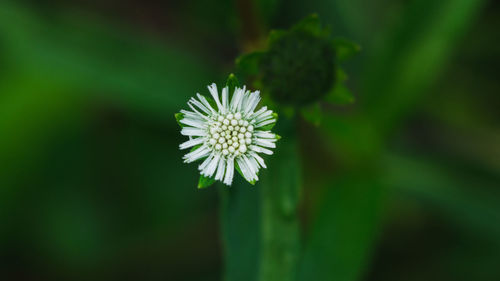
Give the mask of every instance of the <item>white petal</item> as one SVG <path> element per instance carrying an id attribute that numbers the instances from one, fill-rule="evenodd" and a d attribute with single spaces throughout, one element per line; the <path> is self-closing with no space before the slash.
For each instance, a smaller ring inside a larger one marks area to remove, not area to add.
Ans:
<path id="1" fill-rule="evenodd" d="M 268 141 L 268 140 L 257 138 L 256 137 L 255 141 L 257 145 L 270 148 L 275 148 L 276 146 L 276 144 Z"/>
<path id="2" fill-rule="evenodd" d="M 231 109 L 234 110 L 238 110 L 239 112 L 238 108 L 239 108 L 245 92 L 245 86 L 242 88 L 236 88 L 231 101 Z"/>
<path id="3" fill-rule="evenodd" d="M 212 107 L 206 98 L 198 93 L 197 92 L 197 96 L 200 101 L 212 112 L 212 114 L 216 113 L 216 112 Z"/>
<path id="4" fill-rule="evenodd" d="M 267 106 L 265 106 L 261 108 L 256 112 L 249 116 L 249 118 L 253 118 L 252 119 L 258 116 L 263 113 L 267 110 Z"/>
<path id="5" fill-rule="evenodd" d="M 214 157 L 205 168 L 202 172 L 203 175 L 207 177 L 211 177 L 214 173 L 216 168 L 217 168 L 218 162 L 220 158 L 220 154 L 214 156 Z"/>
<path id="6" fill-rule="evenodd" d="M 260 96 L 259 91 L 256 91 L 252 93 L 245 106 L 245 112 L 244 110 L 245 115 L 252 114 L 254 110 L 258 104 L 260 100 Z"/>
<path id="7" fill-rule="evenodd" d="M 189 127 L 184 127 L 183 129 L 182 127 L 181 133 L 182 135 L 191 136 L 206 136 L 207 133 L 206 130 L 201 129 L 197 128 Z"/>
<path id="8" fill-rule="evenodd" d="M 267 168 L 267 166 L 266 166 L 264 161 L 262 157 L 260 157 L 257 153 L 253 152 L 250 152 L 250 155 L 254 157 L 260 166 L 264 168 Z"/>
<path id="9" fill-rule="evenodd" d="M 187 154 L 182 158 L 184 158 L 186 163 L 194 162 L 195 161 L 208 155 L 209 154 L 211 150 L 206 145 L 202 145 L 202 146 L 195 150 Z"/>
<path id="10" fill-rule="evenodd" d="M 231 185 L 232 183 L 234 172 L 234 158 L 230 157 L 227 160 L 226 170 L 225 175 L 224 183 L 227 185 Z"/>
<path id="11" fill-rule="evenodd" d="M 256 128 L 262 127 L 266 125 L 271 124 L 276 122 L 276 119 L 269 119 L 271 120 L 264 121 L 255 125 Z"/>
<path id="12" fill-rule="evenodd" d="M 244 108 L 244 104 L 246 104 L 248 100 L 250 95 L 250 91 L 246 91 L 246 86 L 244 86 L 243 94 L 242 97 L 237 105 L 236 110 L 242 112 Z"/>
<path id="13" fill-rule="evenodd" d="M 190 102 L 188 102 L 188 106 L 197 114 L 198 114 L 198 116 L 206 120 L 208 120 L 208 117 L 205 115 L 201 113 L 197 110 L 194 107 Z"/>
<path id="14" fill-rule="evenodd" d="M 255 171 L 256 171 L 256 177 L 257 179 L 255 180 L 259 180 L 258 179 L 257 173 L 259 172 L 260 167 L 258 163 L 254 157 L 252 156 L 248 156 L 249 161 L 250 161 L 253 166 Z"/>
<path id="15" fill-rule="evenodd" d="M 242 98 L 241 100 L 240 107 L 239 111 L 240 111 L 244 112 L 246 104 L 247 104 L 249 99 L 250 99 L 250 95 L 248 91 L 244 93 Z"/>
<path id="16" fill-rule="evenodd" d="M 217 172 L 215 176 L 215 180 L 222 180 L 224 175 L 226 163 L 226 160 L 222 157 L 221 157 L 218 164 L 217 171 Z"/>
<path id="17" fill-rule="evenodd" d="M 249 169 L 246 166 L 246 164 L 244 160 L 240 157 L 239 157 L 235 159 L 244 177 L 247 181 L 252 181 L 252 177 L 251 177 Z"/>
<path id="18" fill-rule="evenodd" d="M 189 118 L 202 121 L 205 120 L 205 115 L 199 115 L 198 113 L 184 110 L 179 111 L 184 115 L 184 118 Z"/>
<path id="19" fill-rule="evenodd" d="M 254 117 L 254 118 L 257 123 L 274 117 L 272 115 L 273 111 L 271 110 L 267 110 L 267 111 L 263 113 L 258 116 Z"/>
<path id="20" fill-rule="evenodd" d="M 276 140 L 276 136 L 275 134 L 268 131 L 264 131 L 258 130 L 259 131 L 255 131 L 254 134 L 257 137 L 267 139 L 272 139 Z"/>
<path id="21" fill-rule="evenodd" d="M 212 113 L 211 112 L 208 108 L 199 101 L 193 98 L 191 98 L 188 103 L 189 104 L 191 104 L 197 107 L 203 111 L 204 112 L 208 114 Z"/>
<path id="22" fill-rule="evenodd" d="M 268 155 L 272 155 L 273 153 L 274 152 L 268 149 L 253 145 L 251 145 L 250 148 L 251 149 L 256 152 L 259 153 L 263 153 Z"/>
<path id="23" fill-rule="evenodd" d="M 227 111 L 228 107 L 228 88 L 227 86 L 223 88 L 222 93 L 222 105 L 224 109 L 224 114 Z"/>
<path id="24" fill-rule="evenodd" d="M 188 148 L 195 146 L 204 142 L 205 138 L 201 137 L 199 137 L 197 138 L 191 139 L 179 145 L 180 150 Z"/>
<path id="25" fill-rule="evenodd" d="M 214 157 L 214 153 L 211 154 L 203 161 L 201 165 L 199 165 L 198 169 L 201 171 L 203 171 L 205 168 L 210 162 L 213 158 Z"/>
<path id="26" fill-rule="evenodd" d="M 180 123 L 190 126 L 198 128 L 203 129 L 206 127 L 206 122 L 201 121 L 199 120 L 193 119 L 186 117 L 184 117 L 184 118 L 180 120 Z"/>
<path id="27" fill-rule="evenodd" d="M 219 99 L 217 88 L 216 84 L 214 82 L 212 85 L 208 86 L 208 88 L 210 92 L 218 107 L 219 111 L 223 112 L 223 108 L 221 103 Z"/>
<path id="28" fill-rule="evenodd" d="M 258 180 L 257 174 L 258 170 L 258 166 L 247 157 L 244 154 L 243 159 L 249 171 L 249 175 L 251 176 L 252 180 Z"/>

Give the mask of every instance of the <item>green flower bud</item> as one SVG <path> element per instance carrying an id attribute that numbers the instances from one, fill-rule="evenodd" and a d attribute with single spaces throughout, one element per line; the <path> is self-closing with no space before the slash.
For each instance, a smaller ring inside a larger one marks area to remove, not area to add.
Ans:
<path id="1" fill-rule="evenodd" d="M 284 104 L 296 106 L 300 106 L 317 101 L 324 97 L 332 87 L 335 79 L 335 53 L 331 39 L 322 32 L 314 32 L 308 29 L 302 28 L 296 28 L 281 34 L 269 42 L 268 50 L 261 59 L 260 64 L 260 68 L 262 72 L 262 84 L 271 95 L 275 101 Z"/>
<path id="2" fill-rule="evenodd" d="M 253 85 L 262 89 L 265 94 L 270 96 L 273 101 L 284 106 L 280 109 L 290 109 L 308 107 L 320 101 L 325 101 L 336 104 L 346 104 L 354 101 L 354 97 L 343 84 L 347 78 L 339 64 L 359 52 L 360 46 L 345 39 L 339 38 L 332 39 L 330 30 L 323 27 L 316 15 L 311 15 L 302 20 L 288 30 L 278 30 L 272 31 L 268 39 L 267 48 L 240 56 L 236 61 L 237 68 L 240 75 L 254 81 Z"/>
<path id="3" fill-rule="evenodd" d="M 301 105 L 319 100 L 326 95 L 328 91 L 333 85 L 335 69 L 334 62 L 334 53 L 330 45 L 330 42 L 322 38 L 318 38 L 304 32 L 297 32 L 285 35 L 271 45 L 269 50 L 263 58 L 261 64 L 263 77 L 262 81 L 265 88 L 270 92 L 273 99 L 280 103 L 292 105 Z"/>

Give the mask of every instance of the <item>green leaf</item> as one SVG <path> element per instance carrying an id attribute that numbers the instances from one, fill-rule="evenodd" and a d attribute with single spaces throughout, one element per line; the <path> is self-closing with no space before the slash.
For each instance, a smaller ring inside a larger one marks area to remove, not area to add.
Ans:
<path id="1" fill-rule="evenodd" d="M 322 116 L 322 111 L 319 103 L 313 103 L 315 104 L 305 107 L 301 108 L 301 113 L 304 119 L 316 126 L 318 126 L 321 124 Z"/>
<path id="2" fill-rule="evenodd" d="M 240 72 L 244 75 L 255 75 L 259 74 L 259 64 L 260 60 L 264 54 L 264 52 L 251 52 L 253 53 L 246 54 L 241 56 L 236 59 L 236 65 L 239 71 Z"/>
<path id="3" fill-rule="evenodd" d="M 363 106 L 369 115 L 371 122 L 383 128 L 388 128 L 392 125 L 402 124 L 401 118 L 415 108 L 415 104 L 421 101 L 422 97 L 430 93 L 429 89 L 449 62 L 462 37 L 469 26 L 474 23 L 478 12 L 486 1 L 482 0 L 449 0 L 435 1 L 428 0 L 424 1 L 412 1 L 404 13 L 391 29 L 379 41 L 383 43 L 371 49 L 370 59 L 366 63 L 367 67 L 365 72 L 366 78 L 363 82 Z M 421 15 L 428 14 L 427 18 Z M 389 131 L 393 131 L 392 127 Z"/>
<path id="4" fill-rule="evenodd" d="M 184 117 L 184 114 L 180 113 L 177 113 L 174 115 L 177 122 L 180 127 L 183 128 L 185 125 L 180 122 Z"/>
<path id="5" fill-rule="evenodd" d="M 386 152 L 383 158 L 382 166 L 385 171 L 383 178 L 383 183 L 396 192 L 411 195 L 422 203 L 432 205 L 441 215 L 462 226 L 468 227 L 476 235 L 500 244 L 500 225 L 491 221 L 500 221 L 500 207 L 498 200 L 500 193 L 498 188 L 498 177 L 488 178 L 479 176 L 469 171 L 465 172 L 468 168 L 451 167 L 442 164 L 441 160 L 432 155 L 421 155 Z"/>
<path id="6" fill-rule="evenodd" d="M 198 184 L 198 189 L 201 189 L 206 188 L 214 184 L 215 183 L 215 179 L 201 175 L 200 176 Z"/>
<path id="7" fill-rule="evenodd" d="M 450 0 L 436 1 L 427 0 L 423 1 L 412 1 L 407 10 L 393 28 L 379 41 L 383 43 L 379 49 L 365 47 L 373 59 L 363 65 L 365 78 L 363 82 L 363 114 L 354 118 L 331 118 L 327 134 L 331 142 L 353 166 L 353 175 L 346 178 L 330 178 L 331 185 L 319 212 L 319 216 L 308 239 L 299 280 L 335 280 L 352 281 L 359 280 L 366 269 L 381 227 L 381 211 L 384 207 L 384 189 L 375 177 L 368 175 L 371 169 L 379 170 L 380 162 L 378 158 L 387 133 L 395 130 L 395 124 L 404 124 L 403 114 L 408 114 L 409 106 L 413 109 L 427 88 L 439 75 L 437 75 L 456 45 L 456 40 L 472 21 L 483 1 L 469 0 Z M 400 180 L 402 188 L 414 183 L 411 178 L 405 178 Z M 402 171 L 396 170 L 389 174 L 400 177 Z M 421 187 L 435 189 L 432 185 L 425 184 Z M 407 172 L 421 171 L 418 166 Z M 446 195 L 442 197 L 449 203 L 451 197 Z M 428 13 L 430 7 L 434 13 Z M 430 17 L 421 17 L 425 13 Z M 358 177 L 362 174 L 364 179 Z"/>
<path id="8" fill-rule="evenodd" d="M 352 57 L 357 54 L 361 51 L 361 46 L 353 42 L 343 38 L 336 38 L 332 40 L 332 44 L 335 50 L 337 60 L 341 62 L 346 60 Z"/>
<path id="9" fill-rule="evenodd" d="M 239 87 L 240 85 L 239 81 L 233 73 L 231 73 L 228 77 L 227 82 L 226 80 L 226 85 L 229 89 L 229 94 L 230 96 L 233 92 L 234 93 L 235 88 Z"/>
<path id="10" fill-rule="evenodd" d="M 366 267 L 368 260 L 373 249 L 380 226 L 383 207 L 383 200 L 385 193 L 376 182 L 374 177 L 365 171 L 362 178 L 357 174 L 340 179 L 336 179 L 328 183 L 327 192 L 322 197 L 323 204 L 318 212 L 319 216 L 313 224 L 310 236 L 307 241 L 301 266 L 298 280 L 341 280 L 352 281 L 359 280 L 362 273 L 361 269 Z"/>

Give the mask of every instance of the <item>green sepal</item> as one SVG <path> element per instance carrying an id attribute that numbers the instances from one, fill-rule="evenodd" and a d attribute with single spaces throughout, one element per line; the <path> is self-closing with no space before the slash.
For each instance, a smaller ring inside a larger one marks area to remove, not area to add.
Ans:
<path id="1" fill-rule="evenodd" d="M 346 105 L 351 104 L 355 102 L 355 97 L 345 85 L 344 83 L 348 77 L 344 71 L 340 68 L 337 68 L 337 81 L 335 84 L 325 97 L 325 101 L 332 104 L 341 105 Z"/>
<path id="2" fill-rule="evenodd" d="M 272 115 L 273 117 L 276 121 L 277 122 L 279 118 L 279 115 L 275 112 L 273 112 Z"/>
<path id="3" fill-rule="evenodd" d="M 319 126 L 321 124 L 322 116 L 322 111 L 319 103 L 315 103 L 309 106 L 301 108 L 301 113 L 303 118 L 311 123 L 315 126 Z"/>
<path id="4" fill-rule="evenodd" d="M 284 36 L 288 34 L 288 31 L 282 30 L 271 30 L 268 37 L 268 43 L 269 47 L 271 45 L 280 39 Z"/>
<path id="5" fill-rule="evenodd" d="M 336 72 L 337 83 L 343 83 L 348 80 L 349 77 L 343 69 L 339 67 L 337 67 Z"/>
<path id="6" fill-rule="evenodd" d="M 206 177 L 202 175 L 201 174 L 199 180 L 198 185 L 198 189 L 201 189 L 206 188 L 214 184 L 216 180 L 210 177 Z"/>
<path id="7" fill-rule="evenodd" d="M 184 114 L 182 113 L 177 113 L 174 115 L 176 120 L 178 124 L 181 128 L 185 127 L 185 125 L 180 122 L 184 117 Z"/>
<path id="8" fill-rule="evenodd" d="M 345 85 L 340 83 L 336 85 L 335 85 L 325 98 L 326 102 L 338 105 L 346 105 L 351 104 L 355 102 L 355 97 Z"/>
<path id="9" fill-rule="evenodd" d="M 263 56 L 266 53 L 262 52 L 253 52 L 241 56 L 237 58 L 235 64 L 236 62 L 237 69 L 244 75 L 258 75 L 260 71 L 259 68 L 259 64 L 260 60 Z"/>
<path id="10" fill-rule="evenodd" d="M 235 88 L 236 88 L 240 86 L 240 85 L 238 80 L 234 74 L 232 72 L 228 77 L 227 81 L 226 82 L 226 86 L 228 87 L 229 93 L 228 91 L 229 95 L 235 94 L 234 93 Z"/>
<path id="11" fill-rule="evenodd" d="M 327 35 L 329 32 L 322 27 L 320 20 L 317 14 L 311 14 L 300 21 L 291 28 L 292 31 L 304 31 L 313 35 L 318 36 Z"/>
<path id="12" fill-rule="evenodd" d="M 341 62 L 346 60 L 354 56 L 360 52 L 361 50 L 361 46 L 353 42 L 343 38 L 336 38 L 332 40 L 332 45 L 335 50 L 336 55 L 336 59 Z"/>

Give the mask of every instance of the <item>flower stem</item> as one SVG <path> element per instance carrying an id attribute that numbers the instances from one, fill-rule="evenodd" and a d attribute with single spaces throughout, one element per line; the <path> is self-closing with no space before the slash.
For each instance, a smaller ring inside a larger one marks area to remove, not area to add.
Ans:
<path id="1" fill-rule="evenodd" d="M 268 157 L 268 169 L 262 171 L 261 179 L 256 186 L 252 187 L 241 179 L 236 179 L 231 187 L 220 186 L 220 212 L 221 234 L 225 267 L 224 272 L 224 281 L 275 281 L 289 281 L 295 279 L 300 246 L 299 242 L 299 224 L 297 216 L 300 188 L 300 169 L 296 135 L 292 120 L 283 120 L 277 125 L 284 137 L 279 141 L 273 157 Z"/>
<path id="2" fill-rule="evenodd" d="M 300 190 L 300 169 L 296 135 L 293 120 L 284 120 L 280 120 L 280 131 L 285 135 L 278 145 L 274 156 L 269 163 L 270 170 L 266 170 L 262 176 L 260 188 L 261 194 L 261 251 L 259 281 L 290 281 L 295 279 L 300 246 L 299 225 L 297 214 Z"/>
<path id="3" fill-rule="evenodd" d="M 251 188 L 248 183 L 239 178 L 229 187 L 220 185 L 220 213 L 221 239 L 223 250 L 224 267 L 223 280 L 228 281 L 254 281 L 257 279 L 258 265 L 260 246 L 260 193 L 258 188 Z"/>

